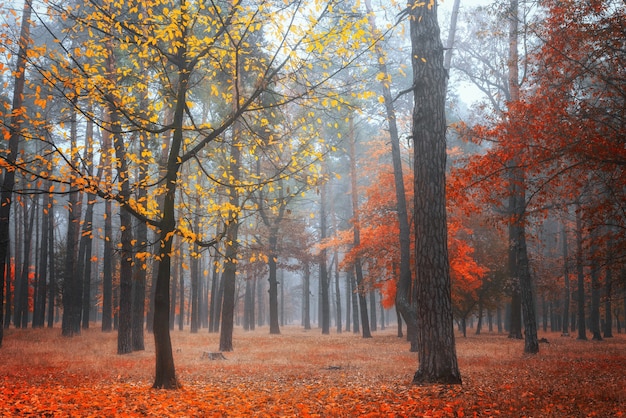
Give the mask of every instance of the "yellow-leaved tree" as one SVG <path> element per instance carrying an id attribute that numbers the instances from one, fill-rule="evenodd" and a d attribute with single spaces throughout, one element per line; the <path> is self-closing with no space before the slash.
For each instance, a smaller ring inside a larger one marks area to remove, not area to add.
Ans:
<path id="1" fill-rule="evenodd" d="M 276 115 L 289 107 L 289 112 L 312 105 L 328 111 L 343 104 L 340 95 L 327 82 L 354 62 L 372 44 L 361 27 L 367 23 L 365 17 L 335 0 L 240 0 L 157 0 L 141 1 L 80 0 L 69 2 L 48 2 L 46 13 L 36 14 L 45 37 L 28 62 L 41 85 L 30 113 L 32 133 L 23 137 L 45 141 L 51 148 L 47 159 L 22 154 L 10 165 L 67 186 L 73 191 L 87 191 L 120 206 L 121 243 L 121 285 L 125 299 L 120 301 L 120 315 L 130 318 L 130 281 L 133 264 L 145 254 L 145 249 L 137 250 L 132 231 L 132 217 L 152 228 L 157 238 L 152 254 L 156 262 L 153 328 L 156 351 L 155 388 L 178 388 L 169 330 L 170 270 L 174 236 L 199 247 L 216 246 L 226 236 L 224 269 L 233 273 L 226 279 L 234 283 L 236 265 L 239 215 L 252 192 L 271 183 L 290 181 L 298 176 L 314 186 L 317 171 L 310 168 L 329 150 L 314 129 L 316 114 L 300 111 L 304 119 L 291 118 L 290 126 Z M 77 115 L 71 129 L 80 132 L 89 120 L 103 137 L 110 138 L 111 148 L 93 146 L 94 164 L 112 165 L 116 175 L 99 178 L 77 154 L 92 138 L 67 146 L 68 129 L 60 118 L 48 119 L 38 110 L 53 102 L 59 113 Z M 131 323 L 121 324 L 117 352 L 130 351 Z M 260 175 L 252 163 L 257 153 L 264 153 L 264 165 L 274 161 L 271 175 Z M 179 199 L 192 189 L 196 195 L 193 207 Z M 300 188 L 281 188 L 284 193 L 295 194 Z M 217 192 L 225 193 L 227 198 L 216 199 Z M 277 206 L 263 208 L 279 212 Z M 262 199 L 249 206 L 262 205 Z"/>

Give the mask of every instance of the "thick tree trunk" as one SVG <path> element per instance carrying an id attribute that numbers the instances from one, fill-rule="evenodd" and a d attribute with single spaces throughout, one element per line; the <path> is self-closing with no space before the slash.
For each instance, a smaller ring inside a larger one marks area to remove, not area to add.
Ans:
<path id="1" fill-rule="evenodd" d="M 456 355 L 451 299 L 449 264 L 448 260 L 445 185 L 446 143 L 445 139 L 446 125 L 445 115 L 446 71 L 443 66 L 443 50 L 437 18 L 437 3 L 428 6 L 424 3 L 415 2 L 409 6 L 413 77 L 414 106 L 413 117 L 414 169 L 414 198 L 417 328 L 417 344 L 419 360 L 419 367 L 413 378 L 413 384 L 427 384 L 438 383 L 461 384 Z"/>
<path id="2" fill-rule="evenodd" d="M 226 243 L 224 262 L 224 271 L 222 275 L 222 279 L 224 283 L 223 299 L 221 317 L 221 327 L 219 347 L 220 351 L 233 351 L 233 345 L 232 338 L 234 323 L 234 316 L 236 292 L 236 281 L 237 257 L 239 248 L 238 239 L 239 222 L 236 211 L 230 211 L 227 222 Z M 241 159 L 240 149 L 237 142 L 240 130 L 238 124 L 235 124 L 233 131 L 233 144 L 231 148 L 230 169 L 229 169 L 233 182 L 230 189 L 229 200 L 231 207 L 238 208 L 240 204 L 239 200 L 238 183 L 240 181 Z"/>
<path id="3" fill-rule="evenodd" d="M 221 351 L 228 352 L 233 351 L 233 343 L 232 339 L 234 323 L 234 317 L 236 289 L 237 248 L 238 222 L 234 214 L 227 228 L 226 241 L 226 248 L 224 260 L 224 272 L 222 273 L 223 287 L 223 297 L 221 313 L 221 323 L 219 349 Z"/>

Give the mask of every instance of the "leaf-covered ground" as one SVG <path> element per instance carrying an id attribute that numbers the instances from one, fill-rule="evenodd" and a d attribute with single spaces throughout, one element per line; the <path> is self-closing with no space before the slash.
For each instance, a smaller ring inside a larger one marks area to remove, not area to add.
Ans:
<path id="1" fill-rule="evenodd" d="M 283 329 L 281 335 L 269 335 L 266 327 L 250 333 L 236 330 L 234 338 L 235 352 L 224 353 L 226 360 L 208 360 L 202 353 L 217 351 L 219 335 L 173 331 L 172 338 L 178 376 L 184 386 L 178 391 L 150 389 L 154 369 L 154 349 L 151 335 L 146 335 L 146 351 L 122 356 L 116 355 L 116 335 L 93 330 L 84 331 L 81 336 L 69 339 L 60 336 L 60 330 L 6 330 L 0 354 L 0 416 L 91 416 L 95 417 L 122 416 L 219 416 L 422 417 L 501 416 L 510 417 L 605 417 L 622 416 L 626 410 L 626 337 L 622 335 L 601 342 L 583 341 L 547 333 L 549 344 L 542 344 L 540 355 L 528 356 L 522 354 L 523 342 L 496 335 L 486 335 L 457 338 L 457 348 L 463 381 L 463 386 L 414 387 L 409 384 L 417 366 L 416 354 L 408 352 L 408 344 L 395 336 L 393 329 L 376 332 L 373 339 L 363 339 L 351 333 L 323 336 L 318 329 L 307 331 L 295 327 Z"/>

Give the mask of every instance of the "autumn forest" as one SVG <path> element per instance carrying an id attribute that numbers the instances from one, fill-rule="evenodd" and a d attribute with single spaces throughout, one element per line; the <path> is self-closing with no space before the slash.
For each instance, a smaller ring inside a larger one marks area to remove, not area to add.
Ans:
<path id="1" fill-rule="evenodd" d="M 437 1 L 337 0 L 17 0 L 0 3 L 0 374 L 1 415 L 128 415 L 397 416 L 618 416 L 625 402 L 626 342 L 626 3 L 619 0 L 455 0 Z M 580 384 L 536 386 L 537 381 L 556 378 Z M 92 399 L 68 389 L 74 385 L 92 392 Z M 525 377 L 516 383 L 509 370 L 519 370 Z"/>

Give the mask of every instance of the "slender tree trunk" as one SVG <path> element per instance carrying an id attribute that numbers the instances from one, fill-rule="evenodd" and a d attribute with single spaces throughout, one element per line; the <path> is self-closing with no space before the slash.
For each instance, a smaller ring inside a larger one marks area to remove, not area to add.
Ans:
<path id="1" fill-rule="evenodd" d="M 191 305 L 191 310 L 190 333 L 197 333 L 200 325 L 199 321 L 200 305 L 201 303 L 199 289 L 200 280 L 199 263 L 199 248 L 194 245 L 194 252 L 191 254 L 190 267 Z M 199 224 L 197 220 L 196 225 Z"/>
<path id="2" fill-rule="evenodd" d="M 67 236 L 66 241 L 67 249 L 65 262 L 63 294 L 63 306 L 62 335 L 69 337 L 80 334 L 80 319 L 81 311 L 80 304 L 82 296 L 81 283 L 76 270 L 77 265 L 78 247 L 78 238 L 81 215 L 80 194 L 76 189 L 72 189 L 69 194 L 68 207 L 68 211 Z M 74 162 L 74 167 L 78 166 L 77 162 L 78 160 L 76 140 L 77 134 L 76 110 L 72 109 L 70 127 L 71 157 Z"/>
<path id="3" fill-rule="evenodd" d="M 184 327 L 185 305 L 185 287 L 184 274 L 184 270 L 182 266 L 182 260 L 178 267 L 179 269 L 179 309 L 178 326 L 180 331 L 182 331 Z"/>
<path id="4" fill-rule="evenodd" d="M 443 65 L 443 48 L 440 37 L 436 3 L 429 6 L 416 2 L 409 6 L 413 77 L 414 108 L 413 113 L 414 171 L 414 204 L 417 322 L 417 342 L 419 365 L 413 379 L 413 384 L 429 384 L 436 383 L 461 384 L 456 354 L 451 299 L 449 264 L 448 260 L 445 181 L 446 147 L 445 134 L 446 130 L 445 105 L 447 73 Z"/>
<path id="5" fill-rule="evenodd" d="M 96 195 L 92 193 L 87 193 L 87 206 L 84 217 L 79 245 L 78 267 L 79 279 L 82 283 L 82 321 L 81 325 L 84 330 L 89 328 L 91 304 L 91 277 L 92 259 L 93 227 L 93 215 Z M 86 125 L 84 161 L 87 161 L 87 176 L 93 176 L 93 138 L 94 128 L 93 121 L 88 120 Z M 98 179 L 102 173 L 102 168 L 100 165 Z"/>
<path id="6" fill-rule="evenodd" d="M 353 117 L 352 113 L 349 117 L 350 131 L 350 163 L 351 185 L 351 195 L 353 214 L 353 246 L 357 248 L 360 244 L 360 223 L 358 201 L 357 176 L 356 171 L 356 141 Z M 372 338 L 371 334 L 367 309 L 367 305 L 365 295 L 363 271 L 362 270 L 361 259 L 357 256 L 354 263 L 356 278 L 357 291 L 359 306 L 360 317 L 362 328 L 362 334 L 363 338 Z"/>
<path id="7" fill-rule="evenodd" d="M 268 278 L 269 288 L 268 292 L 269 296 L 270 334 L 280 334 L 279 316 L 278 305 L 279 305 L 278 298 L 277 262 L 277 239 L 278 230 L 276 226 L 272 225 L 269 228 L 269 249 L 268 266 L 269 274 Z"/>
<path id="8" fill-rule="evenodd" d="M 48 195 L 49 203 L 47 206 L 48 210 L 48 216 L 46 224 L 44 227 L 49 229 L 48 236 L 47 249 L 50 268 L 49 273 L 49 283 L 47 293 L 48 300 L 47 313 L 47 327 L 52 328 L 54 324 L 54 316 L 56 300 L 57 288 L 55 269 L 54 244 L 54 233 L 55 229 L 54 216 L 54 200 L 51 195 Z"/>
<path id="9" fill-rule="evenodd" d="M 592 334 L 592 340 L 601 341 L 602 339 L 600 325 L 600 269 L 597 258 L 597 245 L 593 243 L 591 251 L 591 264 L 590 268 L 591 272 L 591 293 L 590 320 L 590 330 Z M 596 234 L 591 235 L 595 236 Z"/>
<path id="10" fill-rule="evenodd" d="M 29 209 L 25 203 L 24 208 L 24 230 L 23 249 L 22 253 L 23 255 L 20 279 L 21 284 L 19 288 L 19 295 L 16 290 L 15 300 L 16 302 L 15 306 L 16 326 L 22 328 L 27 328 L 29 317 L 29 298 L 30 282 L 29 278 L 30 274 L 32 240 L 34 224 L 34 217 L 36 210 L 35 206 L 31 203 Z"/>
<path id="11" fill-rule="evenodd" d="M 371 331 L 377 331 L 377 324 L 376 305 L 377 307 L 376 298 L 376 292 L 373 290 L 369 292 L 370 302 L 370 327 Z"/>
<path id="12" fill-rule="evenodd" d="M 325 249 L 321 249 L 319 256 L 319 275 L 321 295 L 321 322 L 322 334 L 330 334 L 330 320 L 329 277 L 327 269 L 327 253 Z M 321 187 L 320 198 L 320 241 L 323 241 L 326 237 L 326 186 L 324 183 Z"/>
<path id="13" fill-rule="evenodd" d="M 345 285 L 346 303 L 346 329 L 345 327 L 346 332 L 350 332 L 351 328 L 351 319 L 352 297 L 351 274 L 349 270 L 346 275 Z"/>
<path id="14" fill-rule="evenodd" d="M 41 218 L 41 244 L 39 248 L 40 253 L 39 260 L 39 265 L 38 269 L 39 273 L 36 300 L 34 308 L 33 319 L 32 324 L 33 328 L 40 328 L 44 326 L 45 320 L 45 313 L 48 285 L 47 287 L 48 271 L 52 270 L 50 263 L 48 243 L 49 243 L 49 235 L 50 231 L 49 226 L 50 208 L 51 198 L 50 194 L 44 194 L 42 201 L 43 211 Z M 51 185 L 46 181 L 44 184 L 48 187 Z"/>
<path id="15" fill-rule="evenodd" d="M 358 334 L 360 331 L 359 311 L 358 288 L 355 276 L 355 269 L 351 269 L 348 273 L 351 290 L 349 294 L 351 297 L 352 313 L 353 333 Z"/>
<path id="16" fill-rule="evenodd" d="M 213 267 L 211 271 L 211 278 L 212 276 L 211 284 L 209 308 L 209 333 L 213 333 L 218 331 L 219 326 L 219 316 L 217 307 L 221 305 L 221 299 L 218 299 L 220 278 L 218 274 L 217 267 L 218 258 L 217 253 L 212 261 Z"/>
<path id="17" fill-rule="evenodd" d="M 605 313 L 604 334 L 604 338 L 612 338 L 613 336 L 612 329 L 613 325 L 612 308 L 612 279 L 613 281 L 612 272 L 612 267 L 611 262 L 609 262 L 605 273 Z"/>
<path id="18" fill-rule="evenodd" d="M 382 87 L 390 138 L 396 199 L 396 209 L 399 225 L 400 271 L 397 288 L 396 299 L 396 305 L 403 317 L 408 327 L 415 328 L 417 319 L 416 315 L 417 309 L 412 293 L 413 281 L 410 265 L 410 228 L 409 224 L 400 146 L 400 142 L 394 104 L 390 87 L 390 78 L 386 65 L 386 57 L 382 45 L 377 44 L 376 51 L 378 58 L 379 70 L 384 76 L 381 83 Z M 365 2 L 369 16 L 369 21 L 372 32 L 378 33 L 372 8 L 369 0 Z M 412 344 L 412 352 L 416 349 L 414 339 Z"/>
<path id="19" fill-rule="evenodd" d="M 339 253 L 335 252 L 335 259 L 336 261 L 334 266 L 335 284 L 335 294 L 336 316 L 336 329 L 338 334 L 342 333 L 342 322 L 341 303 L 340 280 L 338 254 Z"/>
<path id="20" fill-rule="evenodd" d="M 171 289 L 170 299 L 169 314 L 169 329 L 174 331 L 174 327 L 176 319 L 176 307 L 178 299 L 178 288 L 180 269 L 175 267 L 173 272 L 170 285 Z M 175 264 L 180 267 L 180 262 Z"/>
<path id="21" fill-rule="evenodd" d="M 586 332 L 585 309 L 585 298 L 583 260 L 583 251 L 582 222 L 580 205 L 578 204 L 576 211 L 576 244 L 577 248 L 576 253 L 577 283 L 577 315 L 578 335 L 577 339 L 582 340 L 587 340 Z"/>
<path id="22" fill-rule="evenodd" d="M 306 260 L 304 264 L 303 287 L 303 325 L 305 330 L 311 330 L 310 311 L 310 263 Z"/>
<path id="23" fill-rule="evenodd" d="M 562 318 L 562 336 L 569 336 L 570 299 L 571 291 L 571 287 L 569 273 L 568 250 L 568 245 L 567 228 L 564 222 L 562 225 L 562 249 L 563 263 L 564 285 L 564 295 L 563 302 L 564 306 Z"/>

